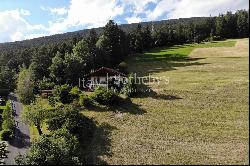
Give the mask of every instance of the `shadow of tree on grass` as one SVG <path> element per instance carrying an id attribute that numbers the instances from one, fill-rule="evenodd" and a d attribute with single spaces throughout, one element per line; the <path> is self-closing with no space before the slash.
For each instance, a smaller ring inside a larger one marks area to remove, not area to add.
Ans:
<path id="1" fill-rule="evenodd" d="M 141 106 L 141 105 L 133 103 L 130 98 L 125 98 L 127 99 L 119 98 L 121 99 L 117 102 L 118 103 L 110 108 L 115 112 L 126 113 L 126 112 L 132 114 L 136 115 L 140 115 L 146 113 L 146 109 L 145 111 Z"/>
<path id="2" fill-rule="evenodd" d="M 105 165 L 109 164 L 101 157 L 104 156 L 111 157 L 113 154 L 111 148 L 111 140 L 110 136 L 112 131 L 117 129 L 116 127 L 112 126 L 107 123 L 104 123 L 100 125 L 97 125 L 94 131 L 93 137 L 91 139 L 87 139 L 90 141 L 83 143 L 81 143 L 81 157 L 84 163 L 88 165 Z"/>
<path id="3" fill-rule="evenodd" d="M 144 84 L 141 84 L 137 86 L 137 89 L 138 91 L 135 96 L 137 98 L 147 98 L 149 97 L 154 99 L 169 100 L 176 100 L 183 99 L 183 98 L 174 94 L 163 94 L 167 92 L 164 91 L 159 93 L 154 90 L 148 85 Z"/>
<path id="4" fill-rule="evenodd" d="M 129 72 L 136 73 L 141 76 L 145 76 L 152 73 L 157 73 L 175 70 L 179 67 L 197 66 L 209 64 L 210 63 L 202 63 L 198 61 L 206 58 L 197 58 L 187 57 L 185 53 L 181 54 L 174 54 L 166 53 L 153 55 L 154 53 L 155 52 L 151 52 L 149 53 L 145 53 L 136 57 L 133 58 L 133 65 L 135 68 L 132 67 Z"/>
<path id="5" fill-rule="evenodd" d="M 130 98 L 126 98 L 118 97 L 114 103 L 113 105 L 107 106 L 101 105 L 95 102 L 86 108 L 91 111 L 102 112 L 106 112 L 108 111 L 125 113 L 136 114 L 140 115 L 146 113 L 146 111 L 140 107 L 142 106 L 132 102 Z"/>

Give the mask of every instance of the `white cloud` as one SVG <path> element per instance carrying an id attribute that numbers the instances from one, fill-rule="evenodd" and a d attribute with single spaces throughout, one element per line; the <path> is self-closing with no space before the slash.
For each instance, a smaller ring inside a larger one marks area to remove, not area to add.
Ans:
<path id="1" fill-rule="evenodd" d="M 227 13 L 225 12 L 230 11 L 234 12 L 238 9 L 248 9 L 249 4 L 249 0 L 211 0 L 207 1 L 201 0 L 161 0 L 157 5 L 154 10 L 148 13 L 147 19 L 150 20 L 154 20 L 162 16 L 166 19 L 171 18 L 184 18 L 191 17 L 208 16 L 211 14 L 212 16 L 216 16 L 220 13 Z"/>
<path id="2" fill-rule="evenodd" d="M 249 4 L 249 1 L 247 0 L 211 0 L 207 1 L 193 0 L 184 0 L 180 3 L 179 3 L 175 10 L 171 13 L 170 17 L 172 18 L 189 17 L 205 16 L 209 16 L 211 14 L 213 16 L 219 15 L 221 13 L 227 13 L 225 12 L 230 11 L 234 12 L 238 9 L 248 8 Z"/>
<path id="3" fill-rule="evenodd" d="M 36 33 L 34 34 L 29 34 L 25 36 L 25 39 L 31 39 L 40 37 L 49 35 L 45 33 Z"/>
<path id="4" fill-rule="evenodd" d="M 42 9 L 53 15 L 52 20 L 48 20 L 48 25 L 34 24 L 29 23 L 24 17 L 32 17 L 31 13 L 27 10 L 23 9 L 0 11 L 0 42 L 13 41 L 20 40 L 66 32 L 70 29 L 99 27 L 105 25 L 109 19 L 115 19 L 118 15 L 124 18 L 120 20 L 115 20 L 116 22 L 125 23 L 120 21 L 124 19 L 129 23 L 135 23 L 145 21 L 149 21 L 162 19 L 192 17 L 207 16 L 211 15 L 214 16 L 227 11 L 232 11 L 234 12 L 238 9 L 248 9 L 249 4 L 249 0 L 211 0 L 207 1 L 203 0 L 70 0 L 69 6 L 65 6 L 60 8 L 40 7 Z M 154 5 L 149 7 L 149 3 Z"/>
<path id="5" fill-rule="evenodd" d="M 125 7 L 126 6 L 131 5 L 133 6 L 132 9 L 135 14 L 144 13 L 146 8 L 149 3 L 156 3 L 160 0 L 124 0 L 122 1 Z"/>
<path id="6" fill-rule="evenodd" d="M 159 17 L 163 15 L 163 14 L 167 12 L 171 12 L 177 5 L 177 3 L 180 3 L 176 0 L 164 0 L 160 1 L 154 9 L 153 11 L 148 11 L 148 14 L 147 19 L 150 20 L 154 20 Z"/>
<path id="7" fill-rule="evenodd" d="M 26 35 L 36 30 L 42 30 L 47 29 L 42 25 L 33 25 L 28 23 L 24 18 L 24 16 L 30 15 L 30 12 L 26 10 L 22 9 L 20 10 L 9 10 L 0 12 L 0 26 L 1 24 L 0 33 L 0 42 L 14 41 L 26 39 Z"/>
<path id="8" fill-rule="evenodd" d="M 137 23 L 142 22 L 142 19 L 139 17 L 137 17 L 133 16 L 135 17 L 130 17 L 126 18 L 126 20 L 129 24 L 132 23 Z"/>
<path id="9" fill-rule="evenodd" d="M 158 4 L 159 0 L 123 0 L 122 3 L 124 7 L 128 13 L 133 13 L 133 16 L 131 17 L 126 17 L 125 20 L 129 23 L 136 23 L 141 22 L 146 20 L 145 18 L 140 16 L 140 14 L 146 14 L 146 16 L 148 12 L 150 12 L 151 11 L 147 11 L 147 8 L 150 3 Z"/>
<path id="10" fill-rule="evenodd" d="M 20 13 L 25 16 L 31 15 L 30 14 L 30 12 L 29 11 L 24 9 L 20 9 Z"/>
<path id="11" fill-rule="evenodd" d="M 123 14 L 123 10 L 124 11 L 122 6 L 118 5 L 116 0 L 71 0 L 71 3 L 69 7 L 67 12 L 67 16 L 63 19 L 59 21 L 58 20 L 54 22 L 50 23 L 50 34 L 53 34 L 63 32 L 69 28 L 69 27 L 82 26 L 86 26 L 87 28 L 98 27 L 105 25 L 109 19 L 112 19 L 117 16 Z"/>
<path id="12" fill-rule="evenodd" d="M 67 9 L 65 7 L 61 8 L 57 8 L 43 7 L 44 6 L 40 7 L 42 10 L 47 11 L 52 14 L 61 15 L 67 14 Z"/>

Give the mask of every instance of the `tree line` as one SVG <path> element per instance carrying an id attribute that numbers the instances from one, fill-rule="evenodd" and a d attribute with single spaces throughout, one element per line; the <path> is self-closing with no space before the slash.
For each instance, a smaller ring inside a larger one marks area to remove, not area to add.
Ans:
<path id="1" fill-rule="evenodd" d="M 18 77 L 13 73 L 18 73 L 25 68 L 32 72 L 32 79 L 35 84 L 35 89 L 48 88 L 54 84 L 62 85 L 65 84 L 78 85 L 78 79 L 82 77 L 93 69 L 97 69 L 102 66 L 115 68 L 123 61 L 126 56 L 145 51 L 156 47 L 167 46 L 178 44 L 217 40 L 229 38 L 239 38 L 248 37 L 249 33 L 249 10 L 240 10 L 235 13 L 229 12 L 220 15 L 216 17 L 203 17 L 184 19 L 179 19 L 167 21 L 141 23 L 122 26 L 118 26 L 114 21 L 110 20 L 101 31 L 96 32 L 96 28 L 88 31 L 88 35 L 84 37 L 80 35 L 60 42 L 52 43 L 34 47 L 22 49 L 18 51 L 9 51 L 0 55 L 0 65 L 2 66 L 0 70 L 0 88 L 7 89 L 13 90 L 15 86 L 14 80 Z"/>

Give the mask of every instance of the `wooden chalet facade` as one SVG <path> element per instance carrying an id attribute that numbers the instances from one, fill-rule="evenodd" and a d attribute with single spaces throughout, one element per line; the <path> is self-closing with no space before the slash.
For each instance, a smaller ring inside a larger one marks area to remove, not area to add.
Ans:
<path id="1" fill-rule="evenodd" d="M 105 87 L 109 87 L 110 80 L 119 86 L 119 84 L 127 82 L 128 79 L 126 74 L 125 74 L 121 72 L 110 68 L 104 67 L 101 68 L 95 71 L 90 72 L 89 74 L 85 76 L 89 81 L 89 83 L 88 87 L 91 89 L 93 89 L 99 86 Z"/>

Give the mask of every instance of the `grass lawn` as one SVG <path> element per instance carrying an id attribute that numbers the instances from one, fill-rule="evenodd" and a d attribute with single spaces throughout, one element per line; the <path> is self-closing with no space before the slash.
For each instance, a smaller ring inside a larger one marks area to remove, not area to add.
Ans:
<path id="1" fill-rule="evenodd" d="M 98 109 L 87 111 L 82 111 L 84 115 L 94 118 L 99 124 L 99 128 L 96 132 L 89 149 L 90 162 L 94 164 L 249 164 L 248 157 L 249 130 L 248 121 L 249 96 L 248 92 L 249 88 L 249 71 L 248 73 L 249 57 L 248 51 L 249 39 L 238 39 L 211 43 L 173 46 L 169 48 L 159 48 L 134 57 L 130 57 L 127 61 L 131 72 L 135 72 L 142 76 L 150 74 L 154 77 L 159 77 L 164 76 L 169 78 L 169 84 L 147 85 L 151 92 L 143 93 L 132 99 L 130 103 L 124 103 L 118 108 L 119 112 Z"/>
<path id="2" fill-rule="evenodd" d="M 156 48 L 150 51 L 143 54 L 137 54 L 136 57 L 130 57 L 130 58 L 126 60 L 130 67 L 130 71 L 132 72 L 136 72 L 137 74 L 144 75 L 147 73 L 151 73 L 155 71 L 153 70 L 167 71 L 176 69 L 173 67 L 179 67 L 175 65 L 187 65 L 196 64 L 198 65 L 197 59 L 192 59 L 187 56 L 196 48 L 201 48 L 222 47 L 233 47 L 237 41 L 233 40 L 226 40 L 226 41 L 204 42 L 206 43 L 196 44 L 191 44 L 177 45 L 170 47 L 160 48 Z M 140 67 L 136 66 L 140 64 Z M 178 63 L 182 61 L 183 63 Z"/>
<path id="3" fill-rule="evenodd" d="M 33 125 L 29 127 L 30 133 L 30 137 L 31 141 L 35 141 L 33 140 L 39 137 L 39 134 L 37 128 Z M 42 130 L 44 134 L 48 134 L 49 132 L 45 123 L 43 126 L 42 124 Z"/>
<path id="4" fill-rule="evenodd" d="M 0 106 L 0 109 L 4 110 L 6 107 L 7 106 Z"/>

